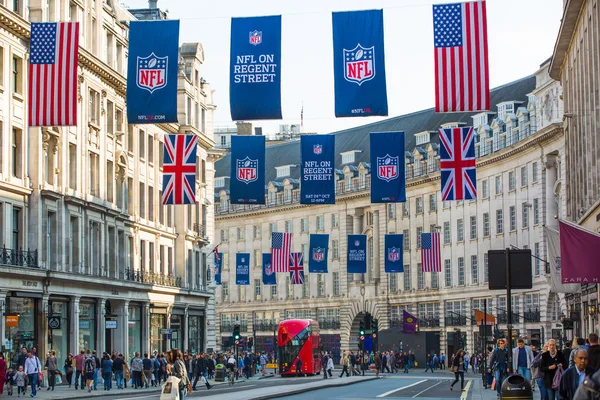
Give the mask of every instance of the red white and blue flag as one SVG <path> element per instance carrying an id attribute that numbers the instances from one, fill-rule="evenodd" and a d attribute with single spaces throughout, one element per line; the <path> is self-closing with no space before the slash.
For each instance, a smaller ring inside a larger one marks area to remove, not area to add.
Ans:
<path id="1" fill-rule="evenodd" d="M 290 284 L 304 284 L 304 274 L 303 259 L 303 255 L 301 252 L 297 252 L 290 255 L 290 264 L 289 268 L 290 272 Z"/>
<path id="2" fill-rule="evenodd" d="M 487 38 L 486 5 L 485 1 L 433 5 L 435 69 L 436 112 L 457 112 L 490 110 L 488 54 Z"/>
<path id="3" fill-rule="evenodd" d="M 165 135 L 164 148 L 163 175 L 163 189 L 162 204 L 195 204 L 196 165 L 197 139 L 196 135 L 187 135 L 171 134 Z"/>
<path id="4" fill-rule="evenodd" d="M 29 79 L 29 126 L 72 126 L 77 125 L 77 79 L 79 24 L 75 22 L 59 23 L 31 23 L 31 33 Z"/>
<path id="5" fill-rule="evenodd" d="M 440 233 L 436 232 L 432 233 L 421 233 L 421 254 L 422 272 L 441 272 L 440 240 Z"/>
<path id="6" fill-rule="evenodd" d="M 292 234 L 290 233 L 272 232 L 271 259 L 271 267 L 276 272 L 289 272 Z"/>
<path id="7" fill-rule="evenodd" d="M 439 130 L 440 145 L 440 161 L 442 196 L 442 200 L 465 200 L 476 199 L 477 195 L 476 186 L 476 165 L 474 132 L 472 127 L 461 127 L 457 128 L 448 128 Z"/>

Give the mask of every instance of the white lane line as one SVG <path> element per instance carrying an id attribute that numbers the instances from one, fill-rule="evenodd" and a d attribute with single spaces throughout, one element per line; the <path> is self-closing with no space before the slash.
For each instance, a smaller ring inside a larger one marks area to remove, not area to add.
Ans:
<path id="1" fill-rule="evenodd" d="M 469 379 L 465 388 L 465 390 L 461 395 L 461 400 L 465 400 L 467 398 L 470 386 L 472 381 L 470 380 Z"/>
<path id="2" fill-rule="evenodd" d="M 375 397 L 379 398 L 382 398 L 399 391 L 412 387 L 419 384 L 427 381 L 427 379 L 425 379 L 415 383 L 396 389 L 386 392 Z"/>
<path id="3" fill-rule="evenodd" d="M 419 396 L 421 394 L 425 392 L 442 383 L 444 381 L 440 381 L 434 385 L 429 387 L 418 393 L 413 396 L 413 398 L 415 398 Z"/>

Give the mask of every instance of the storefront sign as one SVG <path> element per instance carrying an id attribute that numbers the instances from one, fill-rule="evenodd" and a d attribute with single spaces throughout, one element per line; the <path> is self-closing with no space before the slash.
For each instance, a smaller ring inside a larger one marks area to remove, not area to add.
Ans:
<path id="1" fill-rule="evenodd" d="M 18 323 L 19 317 L 18 315 L 8 315 L 10 316 L 6 316 L 6 327 L 18 327 Z"/>
<path id="2" fill-rule="evenodd" d="M 80 320 L 79 323 L 79 329 L 90 329 L 90 321 L 88 320 Z"/>
<path id="3" fill-rule="evenodd" d="M 161 334 L 166 335 L 168 335 L 172 334 L 172 330 L 171 329 L 167 329 L 163 328 L 160 330 Z"/>
<path id="4" fill-rule="evenodd" d="M 48 318 L 48 328 L 51 330 L 56 330 L 61 329 L 61 318 L 58 316 L 53 316 Z"/>
<path id="5" fill-rule="evenodd" d="M 105 323 L 105 328 L 108 329 L 117 329 L 117 321 L 115 320 L 106 320 Z"/>
<path id="6" fill-rule="evenodd" d="M 34 281 L 22 280 L 22 286 L 27 287 L 38 287 L 38 282 Z"/>
<path id="7" fill-rule="evenodd" d="M 178 318 L 173 318 L 172 317 L 170 326 L 172 330 L 180 330 L 181 328 L 181 320 Z"/>
<path id="8" fill-rule="evenodd" d="M 4 343 L 5 350 L 12 350 L 12 341 L 10 339 L 6 339 L 5 338 Z"/>

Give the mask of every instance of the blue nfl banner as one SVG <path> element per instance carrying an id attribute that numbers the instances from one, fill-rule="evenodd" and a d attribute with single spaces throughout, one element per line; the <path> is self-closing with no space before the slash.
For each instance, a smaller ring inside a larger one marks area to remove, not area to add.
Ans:
<path id="1" fill-rule="evenodd" d="M 335 185 L 334 172 L 335 150 L 335 135 L 301 135 L 301 169 L 300 200 L 301 204 L 335 204 Z"/>
<path id="2" fill-rule="evenodd" d="M 332 16 L 333 32 L 334 72 L 335 94 L 335 117 L 380 116 L 388 116 L 388 109 L 385 70 L 384 43 L 383 10 L 369 10 L 365 11 L 334 12 Z"/>
<path id="3" fill-rule="evenodd" d="M 266 16 L 267 17 L 232 18 L 231 25 L 230 70 L 230 103 L 231 117 L 233 121 L 244 120 L 282 119 L 281 103 L 281 16 Z"/>
<path id="4" fill-rule="evenodd" d="M 127 84 L 127 116 L 129 124 L 148 124 L 177 122 L 177 86 L 179 38 L 179 20 L 168 20 L 166 21 L 130 21 Z"/>
<path id="5" fill-rule="evenodd" d="M 309 273 L 328 273 L 328 246 L 329 234 L 311 234 L 309 242 L 310 242 L 309 247 L 310 254 L 309 255 L 310 260 L 309 263 Z"/>
<path id="6" fill-rule="evenodd" d="M 250 253 L 236 253 L 236 285 L 250 285 L 250 276 L 249 278 L 250 270 L 250 266 L 249 268 L 250 260 Z"/>
<path id="7" fill-rule="evenodd" d="M 347 273 L 366 273 L 366 235 L 359 234 L 357 235 L 348 235 L 347 256 Z"/>
<path id="8" fill-rule="evenodd" d="M 271 253 L 262 253 L 262 281 L 264 285 L 277 285 L 276 278 L 276 274 L 274 270 L 271 265 Z"/>
<path id="9" fill-rule="evenodd" d="M 370 133 L 370 141 L 371 181 L 371 203 L 406 202 L 405 183 L 404 132 L 380 132 L 380 133 Z"/>
<path id="10" fill-rule="evenodd" d="M 386 234 L 384 239 L 385 257 L 385 273 L 397 273 L 404 272 L 403 265 L 403 234 Z"/>
<path id="11" fill-rule="evenodd" d="M 231 166 L 230 189 L 230 200 L 232 204 L 265 204 L 265 136 L 238 136 L 234 135 L 231 139 Z"/>
<path id="12" fill-rule="evenodd" d="M 218 255 L 217 251 L 216 253 L 213 253 L 214 257 L 214 278 L 217 285 L 221 285 L 222 281 L 221 275 L 222 267 L 222 256 Z"/>

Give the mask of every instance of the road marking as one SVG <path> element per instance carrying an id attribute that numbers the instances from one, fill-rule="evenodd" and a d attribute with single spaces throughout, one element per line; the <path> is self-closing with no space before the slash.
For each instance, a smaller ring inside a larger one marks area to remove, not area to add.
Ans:
<path id="1" fill-rule="evenodd" d="M 468 396 L 468 392 L 472 381 L 470 380 L 469 379 L 465 388 L 465 390 L 461 395 L 460 399 L 462 400 L 466 400 L 467 396 Z"/>
<path id="2" fill-rule="evenodd" d="M 442 383 L 444 381 L 440 381 L 434 385 L 429 387 L 418 393 L 413 396 L 413 398 L 415 398 L 419 396 L 421 394 Z"/>
<path id="3" fill-rule="evenodd" d="M 382 398 L 399 391 L 412 387 L 419 384 L 427 381 L 427 379 L 425 379 L 415 383 L 396 389 L 386 392 L 380 395 L 376 396 L 378 398 Z"/>

